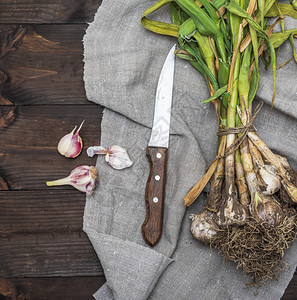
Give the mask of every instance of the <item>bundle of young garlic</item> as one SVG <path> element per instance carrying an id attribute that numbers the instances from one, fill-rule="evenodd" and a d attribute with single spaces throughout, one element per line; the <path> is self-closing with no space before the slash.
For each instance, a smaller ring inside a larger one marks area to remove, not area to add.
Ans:
<path id="1" fill-rule="evenodd" d="M 211 185 L 206 206 L 202 212 L 192 216 L 191 232 L 195 238 L 202 242 L 218 248 L 225 258 L 236 262 L 246 273 L 251 275 L 252 283 L 261 284 L 268 279 L 275 279 L 281 270 L 286 266 L 283 259 L 284 251 L 296 239 L 297 225 L 297 215 L 296 210 L 297 198 L 296 175 L 285 158 L 273 153 L 259 137 L 252 123 L 260 109 L 259 106 L 252 115 L 252 103 L 257 90 L 259 79 L 259 71 L 258 60 L 262 53 L 266 53 L 265 64 L 271 63 L 273 74 L 273 94 L 272 105 L 275 96 L 276 78 L 276 66 L 275 49 L 288 39 L 291 41 L 296 61 L 293 39 L 297 34 L 297 29 L 284 30 L 284 14 L 296 18 L 297 14 L 292 4 L 280 4 L 274 0 L 227 0 L 214 0 L 210 2 L 206 0 L 160 0 L 144 12 L 141 21 L 144 27 L 156 33 L 177 37 L 180 50 L 175 51 L 177 56 L 187 60 L 203 75 L 208 85 L 211 97 L 202 103 L 212 102 L 216 111 L 219 127 L 219 134 L 217 155 L 205 174 L 184 199 L 187 206 L 194 202 L 209 181 Z M 146 16 L 167 4 L 169 4 L 172 18 L 171 24 L 150 20 Z M 273 33 L 274 26 L 280 21 L 282 32 Z M 271 26 L 266 25 L 270 17 L 279 17 Z"/>

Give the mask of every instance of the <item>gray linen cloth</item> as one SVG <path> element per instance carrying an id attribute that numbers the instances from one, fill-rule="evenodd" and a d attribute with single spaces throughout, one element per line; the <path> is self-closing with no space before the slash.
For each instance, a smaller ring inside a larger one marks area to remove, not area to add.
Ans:
<path id="1" fill-rule="evenodd" d="M 173 37 L 160 36 L 145 30 L 140 24 L 140 18 L 144 10 L 156 1 L 142 0 L 105 0 L 99 8 L 94 20 L 89 26 L 84 37 L 84 80 L 88 99 L 105 107 L 102 123 L 101 146 L 108 147 L 116 144 L 126 148 L 134 163 L 132 167 L 121 171 L 115 170 L 105 163 L 103 156 L 98 157 L 99 185 L 94 194 L 86 199 L 83 228 L 93 245 L 102 264 L 107 282 L 93 295 L 97 300 L 118 299 L 130 300 L 153 299 L 177 299 L 279 299 L 292 278 L 297 262 L 296 243 L 284 254 L 291 267 L 284 271 L 279 281 L 270 282 L 258 290 L 258 295 L 254 296 L 255 289 L 245 289 L 245 283 L 250 280 L 232 263 L 224 263 L 218 252 L 194 240 L 189 231 L 190 222 L 189 215 L 200 211 L 205 202 L 206 192 L 187 210 L 183 205 L 183 198 L 193 185 L 201 178 L 207 166 L 215 156 L 217 123 L 214 110 L 211 104 L 204 105 L 200 102 L 208 97 L 208 90 L 203 77 L 185 61 L 177 59 L 175 71 L 172 117 L 167 177 L 163 235 L 159 243 L 153 249 L 146 245 L 142 238 L 141 227 L 145 217 L 145 188 L 149 170 L 149 164 L 144 153 L 149 139 L 153 116 L 155 94 L 158 78 L 167 53 L 176 41 Z M 269 110 L 272 93 L 272 76 L 270 71 L 262 71 L 258 97 L 266 102 L 258 117 L 255 124 L 261 137 L 268 143 L 272 150 L 288 157 L 293 167 L 297 167 L 296 138 L 297 127 L 296 82 L 296 64 L 292 61 L 277 72 L 278 82 L 274 110 Z M 278 63 L 281 64 L 292 56 L 292 48 L 287 44 L 282 47 Z M 165 7 L 159 12 L 154 14 L 154 19 L 170 20 L 169 9 Z"/>

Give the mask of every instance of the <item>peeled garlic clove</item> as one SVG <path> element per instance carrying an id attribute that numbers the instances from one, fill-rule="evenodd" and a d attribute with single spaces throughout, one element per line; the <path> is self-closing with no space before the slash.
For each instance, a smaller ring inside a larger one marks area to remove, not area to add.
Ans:
<path id="1" fill-rule="evenodd" d="M 126 150 L 123 148 L 117 145 L 113 145 L 115 146 L 112 146 L 108 149 L 106 154 L 105 157 L 106 162 L 115 169 L 123 169 L 131 166 L 133 163 L 130 159 Z"/>
<path id="2" fill-rule="evenodd" d="M 93 147 L 89 147 L 87 150 L 87 154 L 89 157 L 93 157 L 96 153 L 98 155 L 102 154 L 106 154 L 107 152 L 107 151 L 104 147 L 100 146 L 91 146 Z"/>
<path id="3" fill-rule="evenodd" d="M 81 165 L 74 169 L 70 174 L 70 175 L 64 178 L 52 181 L 45 182 L 47 186 L 69 185 L 70 185 L 82 192 L 84 192 L 89 196 L 91 195 L 96 187 L 98 180 L 98 173 L 97 169 L 93 166 Z"/>
<path id="4" fill-rule="evenodd" d="M 59 142 L 58 145 L 58 150 L 60 154 L 65 155 L 65 154 L 71 146 L 72 142 L 72 138 L 75 130 L 77 126 L 75 126 L 73 130 L 68 134 L 63 137 Z"/>
<path id="5" fill-rule="evenodd" d="M 81 137 L 79 136 L 79 132 L 84 122 L 85 121 L 83 121 L 80 126 L 76 133 L 74 134 L 76 127 L 68 134 L 66 135 L 59 141 L 58 148 L 59 153 L 69 158 L 74 158 L 78 156 L 81 153 L 83 145 Z"/>

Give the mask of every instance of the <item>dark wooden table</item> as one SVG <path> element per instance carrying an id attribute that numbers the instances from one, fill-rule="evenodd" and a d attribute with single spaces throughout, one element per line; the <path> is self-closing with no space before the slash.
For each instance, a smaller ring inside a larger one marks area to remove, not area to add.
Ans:
<path id="1" fill-rule="evenodd" d="M 92 295 L 105 281 L 101 265 L 86 235 L 82 230 L 83 214 L 85 195 L 68 186 L 48 188 L 45 184 L 46 181 L 64 177 L 74 168 L 81 164 L 93 165 L 97 158 L 88 158 L 85 153 L 86 147 L 100 144 L 100 126 L 103 108 L 89 102 L 86 98 L 83 81 L 83 50 L 82 39 L 88 23 L 92 21 L 101 0 L 0 0 L 0 186 L 0 299 L 36 300 L 49 299 L 78 300 L 93 299 Z M 82 121 L 86 120 L 81 132 L 84 143 L 84 150 L 77 159 L 68 159 L 61 156 L 56 149 L 59 139 Z M 297 276 L 295 275 L 282 299 L 297 299 Z"/>

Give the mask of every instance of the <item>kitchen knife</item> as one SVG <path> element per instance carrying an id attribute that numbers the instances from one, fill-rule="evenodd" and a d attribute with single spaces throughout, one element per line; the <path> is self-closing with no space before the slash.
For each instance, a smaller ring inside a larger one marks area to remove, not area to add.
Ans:
<path id="1" fill-rule="evenodd" d="M 162 233 L 164 204 L 166 177 L 167 153 L 169 142 L 169 135 L 171 111 L 175 56 L 174 52 L 176 48 L 175 44 L 169 52 L 163 66 L 158 82 L 155 103 L 153 123 L 150 140 L 147 149 L 147 156 L 150 163 L 150 170 L 145 191 L 146 213 L 146 217 L 142 227 L 142 234 L 144 239 L 148 245 L 153 246 L 159 241 Z"/>

